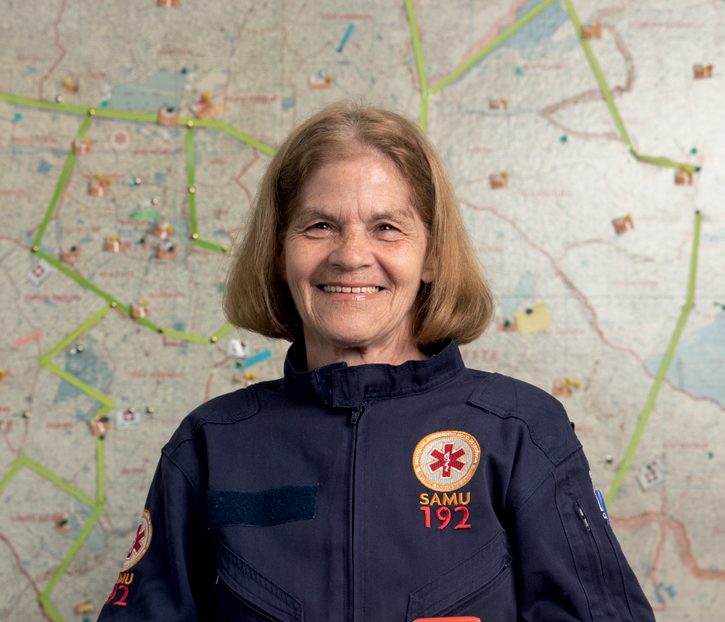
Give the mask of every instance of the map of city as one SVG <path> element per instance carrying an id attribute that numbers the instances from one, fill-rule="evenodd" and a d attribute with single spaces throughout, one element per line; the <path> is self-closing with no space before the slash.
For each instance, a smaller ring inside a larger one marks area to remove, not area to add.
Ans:
<path id="1" fill-rule="evenodd" d="M 86 0 L 3 2 L 0 55 L 0 335 L 0 620 L 94 620 L 115 580 L 136 529 L 161 448 L 183 417 L 200 402 L 256 381 L 278 377 L 287 345 L 228 326 L 219 308 L 225 272 L 265 166 L 291 128 L 326 103 L 348 97 L 394 108 L 419 121 L 448 165 L 474 246 L 498 297 L 496 322 L 481 339 L 463 349 L 468 366 L 508 373 L 543 387 L 563 401 L 589 456 L 594 483 L 605 492 L 614 529 L 660 621 L 715 620 L 725 611 L 725 249 L 723 89 L 725 4 L 719 0 L 613 2 L 608 0 L 282 0 L 93 2 Z"/>

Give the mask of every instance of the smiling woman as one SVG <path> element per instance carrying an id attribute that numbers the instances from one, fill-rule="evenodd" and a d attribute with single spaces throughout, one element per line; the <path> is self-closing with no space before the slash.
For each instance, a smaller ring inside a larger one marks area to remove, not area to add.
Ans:
<path id="1" fill-rule="evenodd" d="M 612 531 L 601 496 L 594 495 L 585 456 L 561 405 L 547 393 L 512 378 L 465 368 L 457 345 L 480 337 L 492 315 L 492 297 L 471 250 L 451 188 L 435 150 L 413 122 L 386 110 L 345 103 L 325 108 L 295 130 L 278 151 L 262 181 L 247 232 L 228 276 L 223 306 L 231 323 L 265 335 L 292 340 L 281 380 L 261 383 L 209 401 L 188 416 L 163 450 L 139 529 L 100 620 L 418 622 L 431 620 L 571 622 L 598 619 L 652 622 L 652 613 Z"/>

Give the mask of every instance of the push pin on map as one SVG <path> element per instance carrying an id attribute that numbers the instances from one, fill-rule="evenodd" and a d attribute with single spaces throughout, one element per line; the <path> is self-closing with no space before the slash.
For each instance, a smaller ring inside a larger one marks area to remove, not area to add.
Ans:
<path id="1" fill-rule="evenodd" d="M 7 368 L 0 368 L 0 384 L 4 384 L 7 380 L 10 374 L 10 370 Z"/>
<path id="2" fill-rule="evenodd" d="M 509 101 L 508 98 L 501 98 L 497 99 L 489 99 L 489 110 L 507 110 Z"/>
<path id="3" fill-rule="evenodd" d="M 490 186 L 493 190 L 506 188 L 508 184 L 509 174 L 505 171 L 501 171 L 503 172 L 493 174 L 489 176 Z"/>
<path id="4" fill-rule="evenodd" d="M 108 237 L 104 240 L 104 251 L 113 253 L 117 254 L 121 252 L 126 248 L 126 244 L 122 242 L 119 234 L 115 234 Z"/>
<path id="5" fill-rule="evenodd" d="M 155 412 L 154 408 L 151 406 L 146 406 L 145 411 L 147 415 L 152 416 Z"/>
<path id="6" fill-rule="evenodd" d="M 162 259 L 174 259 L 176 254 L 175 245 L 168 240 L 164 240 L 158 245 L 156 254 L 157 258 Z"/>
<path id="7" fill-rule="evenodd" d="M 319 71 L 308 78 L 308 84 L 311 89 L 325 89 L 330 87 L 333 82 L 333 74 L 327 69 L 320 69 Z"/>
<path id="8" fill-rule="evenodd" d="M 81 139 L 78 138 L 74 139 L 72 144 L 75 155 L 78 156 L 88 155 L 88 154 L 92 153 L 93 147 L 92 142 L 90 138 L 85 138 Z"/>
<path id="9" fill-rule="evenodd" d="M 158 0 L 158 6 L 162 8 L 178 8 L 180 5 L 180 0 Z"/>
<path id="10" fill-rule="evenodd" d="M 21 414 L 21 417 L 26 420 L 29 420 L 31 416 L 31 414 L 29 410 L 23 410 Z"/>
<path id="11" fill-rule="evenodd" d="M 85 348 L 84 344 L 80 343 L 78 343 L 75 347 L 74 349 L 76 353 L 80 353 L 79 354 L 84 352 Z"/>
<path id="12" fill-rule="evenodd" d="M 247 354 L 247 343 L 241 339 L 230 339 L 227 345 L 227 355 L 234 358 L 238 359 L 242 359 L 246 358 Z"/>
<path id="13" fill-rule="evenodd" d="M 151 200 L 151 205 L 154 206 L 158 206 L 160 201 L 161 200 L 157 197 L 153 197 Z"/>
<path id="14" fill-rule="evenodd" d="M 134 185 L 136 186 L 140 186 L 142 183 L 142 178 L 140 177 L 135 177 L 133 181 Z"/>
<path id="15" fill-rule="evenodd" d="M 90 180 L 88 187 L 88 195 L 96 197 L 105 197 L 109 190 L 112 181 L 111 177 L 105 177 L 99 174 Z"/>
<path id="16" fill-rule="evenodd" d="M 674 184 L 678 186 L 689 186 L 693 185 L 693 174 L 691 171 L 683 169 L 677 169 L 674 174 Z"/>
<path id="17" fill-rule="evenodd" d="M 72 264 L 79 259 L 80 253 L 79 247 L 75 245 L 71 245 L 68 249 L 61 249 L 61 262 L 68 264 Z"/>
<path id="18" fill-rule="evenodd" d="M 54 516 L 54 521 L 56 532 L 61 533 L 65 533 L 70 531 L 69 517 L 66 513 L 62 512 L 57 512 Z"/>
<path id="19" fill-rule="evenodd" d="M 581 383 L 573 378 L 571 377 L 566 377 L 563 381 L 555 382 L 552 389 L 552 395 L 559 397 L 572 397 L 574 390 L 581 388 Z"/>
<path id="20" fill-rule="evenodd" d="M 623 235 L 626 231 L 634 228 L 633 221 L 631 216 L 632 215 L 628 214 L 624 216 L 616 218 L 612 220 L 612 224 L 617 235 Z"/>
<path id="21" fill-rule="evenodd" d="M 65 93 L 70 94 L 77 94 L 79 90 L 79 83 L 77 79 L 69 76 L 63 79 L 62 86 Z"/>
<path id="22" fill-rule="evenodd" d="M 109 431 L 111 427 L 110 418 L 105 415 L 100 415 L 91 420 L 89 423 L 91 431 L 97 438 L 103 439 L 107 431 Z"/>
<path id="23" fill-rule="evenodd" d="M 699 80 L 712 78 L 714 68 L 713 64 L 702 64 L 698 63 L 693 66 L 693 71 L 694 79 Z"/>
<path id="24" fill-rule="evenodd" d="M 666 475 L 666 468 L 664 462 L 659 458 L 655 458 L 641 467 L 637 476 L 640 485 L 643 491 L 648 491 L 664 483 Z"/>
<path id="25" fill-rule="evenodd" d="M 159 110 L 158 117 L 158 123 L 159 125 L 172 127 L 177 125 L 179 119 L 180 113 L 177 109 L 172 106 L 164 106 Z"/>
<path id="26" fill-rule="evenodd" d="M 209 93 L 205 92 L 200 97 L 196 105 L 191 107 L 192 111 L 197 118 L 204 119 L 220 114 L 223 110 L 223 106 L 218 104 L 214 104 Z"/>
<path id="27" fill-rule="evenodd" d="M 174 233 L 174 229 L 172 225 L 166 219 L 162 217 L 157 220 L 154 225 L 153 234 L 161 240 L 165 240 Z"/>
<path id="28" fill-rule="evenodd" d="M 593 22 L 582 26 L 582 38 L 587 40 L 602 39 L 602 27 L 601 23 L 597 22 Z"/>
<path id="29" fill-rule="evenodd" d="M 61 103 L 63 102 L 63 98 L 61 94 L 57 94 L 54 99 L 56 103 Z"/>
<path id="30" fill-rule="evenodd" d="M 614 456 L 611 454 L 607 454 L 605 457 L 605 462 L 608 464 L 612 464 L 614 461 Z"/>
<path id="31" fill-rule="evenodd" d="M 133 407 L 128 407 L 125 409 L 120 409 L 116 411 L 115 415 L 117 427 L 123 429 L 130 429 L 138 427 L 141 423 L 141 414 Z"/>
<path id="32" fill-rule="evenodd" d="M 143 318 L 147 318 L 150 314 L 149 307 L 148 309 L 149 303 L 147 300 L 142 300 L 137 303 L 132 303 L 130 306 L 130 313 L 132 318 L 136 319 Z"/>

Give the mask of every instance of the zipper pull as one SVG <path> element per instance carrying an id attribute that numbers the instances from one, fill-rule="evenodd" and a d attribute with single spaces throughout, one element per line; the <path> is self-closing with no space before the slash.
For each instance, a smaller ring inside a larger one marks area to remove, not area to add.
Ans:
<path id="1" fill-rule="evenodd" d="M 363 413 L 365 409 L 365 404 L 362 404 L 356 408 L 352 412 L 350 421 L 352 425 L 356 425 L 359 419 Z"/>
<path id="2" fill-rule="evenodd" d="M 587 531 L 591 532 L 591 529 L 587 519 L 581 507 L 577 504 L 577 510 L 580 517 L 585 527 L 586 527 Z"/>

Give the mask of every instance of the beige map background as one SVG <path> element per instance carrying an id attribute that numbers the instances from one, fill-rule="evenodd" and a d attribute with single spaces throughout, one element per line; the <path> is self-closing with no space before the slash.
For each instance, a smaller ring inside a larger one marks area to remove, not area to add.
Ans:
<path id="1" fill-rule="evenodd" d="M 0 24 L 0 336 L 0 620 L 95 620 L 131 541 L 161 447 L 183 416 L 201 401 L 249 382 L 278 376 L 286 345 L 229 330 L 218 308 L 229 247 L 239 232 L 269 155 L 295 124 L 327 102 L 350 96 L 395 108 L 421 121 L 448 164 L 471 235 L 498 297 L 497 325 L 464 351 L 468 365 L 515 375 L 560 395 L 588 452 L 595 482 L 607 493 L 615 530 L 661 621 L 715 620 L 725 611 L 725 494 L 723 490 L 725 391 L 725 217 L 723 208 L 725 3 L 719 0 L 611 2 L 584 0 L 315 1 L 287 0 L 216 2 L 181 1 L 179 8 L 161 8 L 155 0 L 120 2 L 3 0 Z M 226 351 L 232 336 L 247 340 L 246 367 L 238 367 Z M 177 128 L 156 123 L 161 106 L 172 106 L 182 114 Z M 205 93 L 219 109 L 207 119 L 196 119 L 193 110 Z M 106 416 L 111 426 L 100 441 L 88 424 Z M 166 242 L 153 233 L 158 219 L 174 228 Z M 148 318 L 132 319 L 130 305 L 147 301 Z M 92 143 L 92 153 L 74 156 L 73 139 Z M 600 25 L 601 38 L 582 39 L 582 27 Z M 124 248 L 117 254 L 103 249 L 114 234 Z M 88 195 L 99 179 L 108 183 L 103 197 Z M 507 187 L 493 189 L 490 175 L 500 175 Z M 611 221 L 629 216 L 620 235 Z M 639 483 L 649 464 L 654 483 Z M 133 425 L 124 427 L 123 412 L 130 409 Z M 171 243 L 175 257 L 158 256 Z M 43 280 L 30 276 L 40 262 Z"/>

